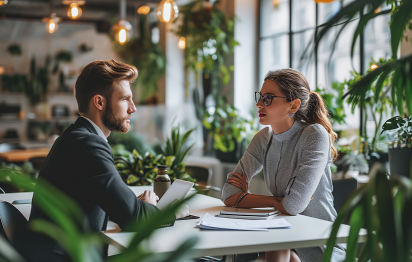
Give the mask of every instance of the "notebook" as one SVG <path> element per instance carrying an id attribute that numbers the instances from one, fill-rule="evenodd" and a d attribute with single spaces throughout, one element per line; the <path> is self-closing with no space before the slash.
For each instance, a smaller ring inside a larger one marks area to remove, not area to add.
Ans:
<path id="1" fill-rule="evenodd" d="M 251 216 L 271 216 L 279 213 L 279 211 L 278 210 L 268 209 L 254 209 L 240 208 L 226 207 L 219 213 L 222 215 L 232 215 Z"/>
<path id="2" fill-rule="evenodd" d="M 276 214 L 268 216 L 262 216 L 244 215 L 229 215 L 217 214 L 216 217 L 230 218 L 235 219 L 240 219 L 257 220 L 267 220 L 277 216 L 279 214 Z"/>

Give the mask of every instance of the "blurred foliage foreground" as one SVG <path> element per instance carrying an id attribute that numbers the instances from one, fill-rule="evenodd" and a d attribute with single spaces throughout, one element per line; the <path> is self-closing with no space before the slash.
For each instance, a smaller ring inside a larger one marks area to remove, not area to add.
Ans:
<path id="1" fill-rule="evenodd" d="M 36 180 L 36 203 L 48 217 L 51 221 L 39 220 L 35 220 L 28 222 L 28 230 L 42 233 L 47 235 L 58 242 L 68 254 L 72 261 L 82 262 L 86 262 L 108 261 L 112 262 L 141 261 L 181 261 L 190 255 L 192 248 L 198 241 L 196 237 L 189 238 L 178 246 L 174 251 L 164 255 L 157 254 L 152 250 L 148 249 L 147 242 L 155 230 L 170 220 L 170 214 L 175 214 L 182 204 L 190 198 L 185 199 L 174 204 L 157 213 L 153 214 L 151 218 L 140 224 L 130 224 L 125 230 L 132 232 L 137 232 L 122 253 L 113 257 L 105 258 L 101 257 L 98 251 L 103 245 L 103 241 L 100 235 L 88 231 L 84 231 L 83 227 L 85 219 L 82 211 L 79 206 L 75 202 L 46 181 L 40 180 Z M 23 255 L 19 254 L 9 241 L 0 235 L 0 261 L 8 261 L 12 262 L 23 261 L 30 261 L 34 259 L 28 254 Z M 19 187 L 25 188 L 28 191 L 32 191 L 35 185 L 34 181 L 9 167 L 3 166 L 0 169 L 0 179 L 8 178 Z"/>

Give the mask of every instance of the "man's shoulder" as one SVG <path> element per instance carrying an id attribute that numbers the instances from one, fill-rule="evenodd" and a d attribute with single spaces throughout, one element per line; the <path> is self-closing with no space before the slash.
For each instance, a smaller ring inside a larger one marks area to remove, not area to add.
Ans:
<path id="1" fill-rule="evenodd" d="M 56 142 L 66 144 L 71 144 L 76 145 L 80 144 L 89 145 L 99 145 L 105 147 L 110 147 L 108 143 L 101 137 L 98 135 L 94 133 L 90 132 L 90 130 L 82 125 L 74 123 L 64 131 L 64 133 L 60 136 Z"/>

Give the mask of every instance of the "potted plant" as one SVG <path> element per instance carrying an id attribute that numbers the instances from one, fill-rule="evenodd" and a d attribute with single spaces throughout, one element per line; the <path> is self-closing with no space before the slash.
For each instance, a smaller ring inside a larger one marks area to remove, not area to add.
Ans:
<path id="1" fill-rule="evenodd" d="M 194 182 L 197 181 L 191 177 L 185 170 L 185 166 L 184 161 L 188 153 L 195 144 L 187 145 L 186 144 L 191 133 L 196 129 L 191 129 L 181 134 L 179 125 L 171 128 L 171 136 L 167 138 L 165 143 L 160 150 L 165 159 L 162 159 L 163 164 L 168 166 L 168 174 L 172 181 L 178 179 Z"/>
<path id="2" fill-rule="evenodd" d="M 134 186 L 151 185 L 153 182 L 153 180 L 157 173 L 157 165 L 161 165 L 163 163 L 160 163 L 163 157 L 164 156 L 160 154 L 156 156 L 149 152 L 146 152 L 144 156 L 140 155 L 134 148 L 132 155 L 127 153 L 115 157 L 115 166 L 120 175 L 122 179 L 127 185 Z"/>
<path id="3" fill-rule="evenodd" d="M 248 141 L 250 142 L 256 132 L 254 126 L 256 121 L 247 119 L 241 116 L 238 110 L 228 103 L 223 101 L 215 108 L 209 108 L 210 110 L 206 111 L 203 118 L 203 124 L 205 128 L 209 130 L 209 134 L 213 139 L 213 148 L 216 149 L 216 157 L 225 162 L 238 162 L 242 156 L 246 148 Z"/>
<path id="4" fill-rule="evenodd" d="M 362 124 L 364 131 L 361 137 L 362 147 L 360 148 L 368 161 L 370 167 L 376 162 L 380 162 L 387 166 L 388 158 L 388 152 L 387 145 L 385 142 L 385 137 L 381 133 L 383 120 L 386 114 L 390 113 L 393 105 L 390 94 L 392 87 L 391 73 L 384 78 L 381 79 L 382 83 L 371 83 L 368 91 L 363 100 L 347 99 L 347 103 L 352 106 L 352 112 L 357 107 L 362 108 L 365 113 L 364 115 Z M 351 91 L 355 84 L 362 79 L 362 75 L 356 71 L 350 71 L 351 78 L 341 83 Z M 378 70 L 373 68 L 379 68 L 392 61 L 382 58 L 377 61 L 373 59 L 369 62 L 369 69 L 366 74 L 368 74 L 374 70 Z M 374 123 L 375 129 L 372 135 L 368 134 L 367 129 L 367 124 L 370 120 L 369 116 L 371 116 Z M 378 86 L 381 86 L 382 90 L 377 90 Z"/>
<path id="5" fill-rule="evenodd" d="M 411 168 L 412 156 L 412 117 L 407 118 L 403 118 L 399 116 L 396 116 L 384 122 L 382 134 L 384 132 L 390 133 L 392 136 L 392 142 L 389 151 L 390 175 L 397 175 L 409 177 L 410 172 Z"/>

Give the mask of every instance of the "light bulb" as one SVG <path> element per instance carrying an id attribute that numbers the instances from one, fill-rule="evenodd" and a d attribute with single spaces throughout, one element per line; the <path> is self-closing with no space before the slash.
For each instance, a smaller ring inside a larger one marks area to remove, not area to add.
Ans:
<path id="1" fill-rule="evenodd" d="M 184 50 L 186 46 L 186 41 L 185 37 L 181 37 L 178 42 L 178 47 L 182 50 Z"/>
<path id="2" fill-rule="evenodd" d="M 54 19 L 50 19 L 48 23 L 46 24 L 46 28 L 50 34 L 53 34 L 56 30 L 57 32 L 58 26 L 58 25 Z"/>
<path id="3" fill-rule="evenodd" d="M 118 43 L 122 45 L 129 41 L 130 39 L 130 31 L 132 30 L 132 26 L 131 25 L 128 21 L 124 20 L 119 20 L 113 27 L 113 29 L 115 33 L 115 38 Z"/>
<path id="4" fill-rule="evenodd" d="M 8 3 L 8 0 L 0 0 L 0 6 L 5 5 Z"/>
<path id="5" fill-rule="evenodd" d="M 72 3 L 71 2 L 70 7 L 67 13 L 67 16 L 72 19 L 76 19 L 80 17 L 82 14 L 82 10 L 77 3 Z"/>
<path id="6" fill-rule="evenodd" d="M 119 43 L 122 44 L 124 44 L 126 42 L 127 34 L 126 30 L 124 28 L 120 30 L 118 34 Z"/>
<path id="7" fill-rule="evenodd" d="M 378 68 L 379 66 L 376 64 L 372 64 L 371 66 L 371 70 L 374 70 Z"/>
<path id="8" fill-rule="evenodd" d="M 165 22 L 169 22 L 171 17 L 171 4 L 169 3 L 165 3 L 163 7 L 163 19 Z"/>
<path id="9" fill-rule="evenodd" d="M 171 22 L 173 18 L 177 18 L 178 16 L 179 11 L 177 6 L 175 2 L 172 0 L 162 0 L 157 7 L 156 12 L 156 14 L 160 22 L 164 22 L 166 23 Z"/>
<path id="10" fill-rule="evenodd" d="M 150 11 L 150 7 L 148 6 L 142 6 L 138 8 L 137 11 L 138 14 L 147 15 Z"/>

